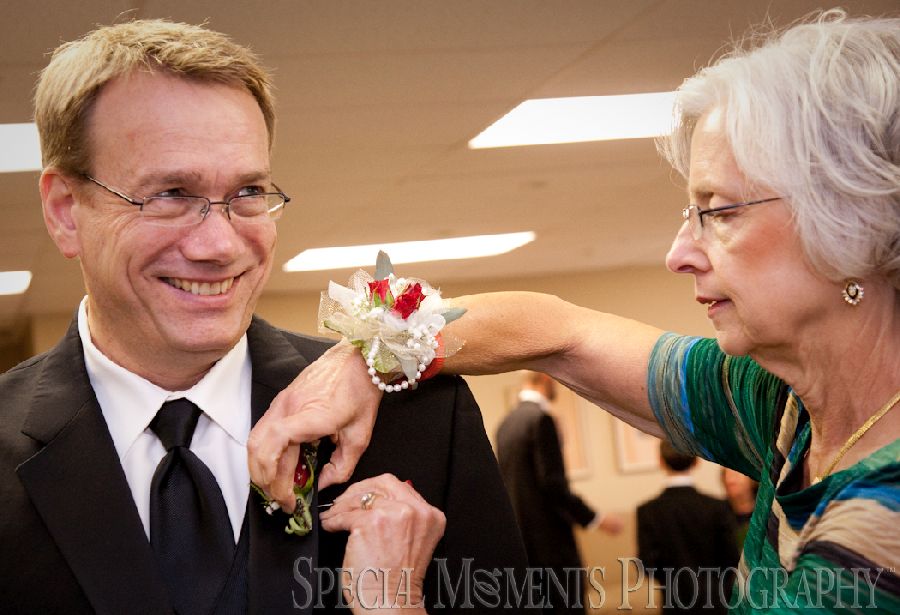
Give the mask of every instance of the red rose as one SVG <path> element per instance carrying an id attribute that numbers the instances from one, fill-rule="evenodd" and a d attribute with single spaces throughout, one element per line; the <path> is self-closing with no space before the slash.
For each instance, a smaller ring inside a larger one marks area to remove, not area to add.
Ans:
<path id="1" fill-rule="evenodd" d="M 310 470 L 306 458 L 306 456 L 302 451 L 295 470 L 294 483 L 302 487 L 306 485 L 310 477 Z"/>
<path id="2" fill-rule="evenodd" d="M 375 301 L 375 305 L 380 305 L 391 304 L 389 299 L 391 296 L 389 283 L 389 279 L 386 278 L 381 280 L 368 283 L 371 295 Z"/>
<path id="3" fill-rule="evenodd" d="M 417 283 L 412 286 L 407 288 L 396 300 L 391 310 L 403 319 L 407 319 L 419 306 L 424 297 L 420 284 Z"/>

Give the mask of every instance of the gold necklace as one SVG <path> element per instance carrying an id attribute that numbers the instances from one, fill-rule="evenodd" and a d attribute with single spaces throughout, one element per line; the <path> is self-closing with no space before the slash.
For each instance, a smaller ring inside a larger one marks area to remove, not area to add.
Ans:
<path id="1" fill-rule="evenodd" d="M 900 400 L 900 391 L 898 391 L 881 409 L 870 417 L 846 442 L 821 476 L 816 476 L 813 481 L 813 485 L 819 482 L 830 474 L 842 458 L 874 424 L 891 410 Z"/>

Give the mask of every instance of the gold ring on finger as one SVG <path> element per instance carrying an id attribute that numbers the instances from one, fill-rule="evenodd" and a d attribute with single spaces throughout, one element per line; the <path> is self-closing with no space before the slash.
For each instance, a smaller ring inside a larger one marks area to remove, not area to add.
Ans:
<path id="1" fill-rule="evenodd" d="M 374 492 L 366 492 L 361 496 L 360 500 L 361 508 L 364 510 L 369 510 L 371 509 L 376 498 L 377 498 L 378 494 Z"/>

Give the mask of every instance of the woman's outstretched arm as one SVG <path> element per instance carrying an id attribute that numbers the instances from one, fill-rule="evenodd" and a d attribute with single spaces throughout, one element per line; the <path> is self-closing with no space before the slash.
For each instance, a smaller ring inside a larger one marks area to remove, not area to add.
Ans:
<path id="1" fill-rule="evenodd" d="M 615 415 L 643 431 L 659 436 L 661 432 L 650 408 L 647 393 L 648 362 L 652 348 L 663 331 L 640 322 L 574 305 L 552 295 L 529 292 L 497 292 L 459 297 L 448 301 L 454 306 L 466 308 L 466 315 L 447 326 L 446 331 L 466 342 L 459 352 L 445 360 L 443 372 L 471 375 L 494 374 L 523 369 L 545 372 L 590 401 L 607 409 Z"/>
<path id="2" fill-rule="evenodd" d="M 466 296 L 450 300 L 451 305 L 467 308 L 464 316 L 447 326 L 446 332 L 466 341 L 462 349 L 444 362 L 443 372 L 471 375 L 494 374 L 523 369 L 545 372 L 587 399 L 641 430 L 660 437 L 661 431 L 650 408 L 647 392 L 648 363 L 652 348 L 663 331 L 639 322 L 577 306 L 550 295 L 525 292 L 503 292 Z M 348 344 L 339 344 L 305 369 L 276 399 L 251 433 L 247 446 L 252 480 L 287 510 L 293 509 L 292 478 L 300 443 L 330 435 L 338 446 L 321 475 L 320 486 L 347 481 L 368 443 L 381 395 L 373 385 L 359 352 Z"/>

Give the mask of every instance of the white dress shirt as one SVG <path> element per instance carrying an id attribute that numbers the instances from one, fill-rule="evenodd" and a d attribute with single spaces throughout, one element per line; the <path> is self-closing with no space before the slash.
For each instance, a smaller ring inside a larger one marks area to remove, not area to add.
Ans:
<path id="1" fill-rule="evenodd" d="M 208 467 L 220 486 L 237 543 L 245 514 L 250 482 L 246 446 L 251 424 L 250 402 L 251 396 L 251 366 L 246 335 L 195 385 L 186 391 L 167 391 L 111 361 L 92 343 L 87 317 L 87 297 L 78 308 L 78 328 L 84 351 L 86 369 L 120 460 L 146 533 L 149 539 L 150 488 L 154 471 L 166 452 L 161 442 L 148 426 L 164 402 L 185 397 L 203 410 L 194 433 L 190 448 Z"/>
<path id="2" fill-rule="evenodd" d="M 535 390 L 529 389 L 521 389 L 518 394 L 518 400 L 521 402 L 529 402 L 537 404 L 540 408 L 546 412 L 550 413 L 550 403 L 542 394 Z"/>
<path id="3" fill-rule="evenodd" d="M 674 474 L 666 476 L 665 481 L 665 485 L 667 488 L 672 487 L 693 487 L 695 483 L 693 476 L 686 474 Z"/>

